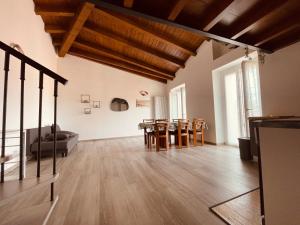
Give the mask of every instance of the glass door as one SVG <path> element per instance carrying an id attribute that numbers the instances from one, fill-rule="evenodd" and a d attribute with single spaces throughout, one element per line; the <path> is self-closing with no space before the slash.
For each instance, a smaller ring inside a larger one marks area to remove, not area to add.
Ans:
<path id="1" fill-rule="evenodd" d="M 238 137 L 249 137 L 249 128 L 248 117 L 258 116 L 262 115 L 260 90 L 259 73 L 258 63 L 257 60 L 253 59 L 251 60 L 244 61 L 240 64 L 232 67 L 223 71 L 224 79 L 226 123 L 226 144 L 231 145 L 238 145 Z"/>
<path id="2" fill-rule="evenodd" d="M 239 77 L 240 75 L 240 71 L 239 67 L 235 67 L 225 71 L 224 72 L 225 97 L 226 115 L 226 144 L 231 145 L 238 145 L 238 139 L 241 135 L 243 131 L 243 126 L 241 114 L 242 112 L 241 104 L 242 106 L 241 98 L 241 94 L 240 81 Z"/>

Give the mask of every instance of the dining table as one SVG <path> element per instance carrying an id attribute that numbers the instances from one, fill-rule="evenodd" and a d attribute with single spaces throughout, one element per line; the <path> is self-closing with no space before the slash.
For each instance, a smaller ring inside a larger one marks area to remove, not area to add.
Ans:
<path id="1" fill-rule="evenodd" d="M 142 130 L 143 129 L 145 129 L 154 130 L 155 124 L 155 122 L 142 122 L 138 124 L 138 128 Z M 173 130 L 172 131 L 176 130 L 178 126 L 178 122 L 169 122 L 169 130 Z M 208 129 L 207 123 L 204 121 L 203 123 L 204 129 Z M 192 122 L 189 122 L 189 128 L 192 129 Z"/>
<path id="2" fill-rule="evenodd" d="M 143 130 L 146 132 L 147 130 L 154 131 L 155 127 L 155 122 L 142 122 L 138 124 L 138 129 Z M 178 121 L 174 121 L 172 122 L 168 122 L 169 124 L 169 131 L 173 132 L 177 130 L 178 126 Z M 204 129 L 208 129 L 207 123 L 204 120 L 202 125 Z M 191 122 L 189 122 L 189 130 L 192 130 L 193 128 L 193 123 Z M 175 135 L 175 145 L 178 141 Z M 146 141 L 145 139 L 145 143 L 146 145 Z"/>

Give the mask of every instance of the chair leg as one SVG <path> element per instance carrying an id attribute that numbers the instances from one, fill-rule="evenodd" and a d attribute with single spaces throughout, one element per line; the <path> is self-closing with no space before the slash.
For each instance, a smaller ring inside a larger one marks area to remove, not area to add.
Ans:
<path id="1" fill-rule="evenodd" d="M 149 141 L 151 137 L 149 133 L 147 136 L 147 145 L 148 149 L 151 148 L 151 142 Z"/>
<path id="2" fill-rule="evenodd" d="M 189 135 L 187 135 L 186 138 L 186 146 L 189 147 Z"/>
<path id="3" fill-rule="evenodd" d="M 156 151 L 159 152 L 160 150 L 160 138 L 158 137 L 156 137 Z"/>
<path id="4" fill-rule="evenodd" d="M 193 143 L 195 147 L 197 144 L 197 133 L 195 132 L 193 132 Z"/>
<path id="5" fill-rule="evenodd" d="M 182 137 L 180 134 L 178 137 L 178 143 L 179 149 L 182 149 Z"/>
<path id="6" fill-rule="evenodd" d="M 204 144 L 204 129 L 202 129 L 201 137 L 202 147 Z"/>
<path id="7" fill-rule="evenodd" d="M 151 136 L 149 136 L 148 142 L 148 146 L 150 147 L 148 147 L 151 152 L 152 150 L 152 145 L 151 140 Z"/>
<path id="8" fill-rule="evenodd" d="M 167 135 L 165 139 L 166 139 L 165 142 L 167 152 L 169 149 L 169 136 Z"/>
<path id="9" fill-rule="evenodd" d="M 146 130 L 146 128 L 144 128 L 144 143 L 146 146 L 147 142 L 147 135 L 148 137 Z"/>

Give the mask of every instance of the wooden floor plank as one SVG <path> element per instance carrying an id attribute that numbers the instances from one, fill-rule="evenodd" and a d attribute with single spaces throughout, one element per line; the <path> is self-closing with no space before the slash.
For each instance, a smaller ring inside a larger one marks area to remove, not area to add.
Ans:
<path id="1" fill-rule="evenodd" d="M 240 161 L 237 148 L 212 146 L 208 145 L 188 148 L 180 150 L 174 148 L 167 152 L 149 152 L 145 146 L 141 137 L 134 138 L 127 138 L 84 142 L 80 142 L 75 150 L 67 157 L 58 159 L 58 169 L 60 177 L 55 186 L 55 190 L 59 194 L 60 199 L 49 220 L 48 225 L 126 225 L 221 225 L 225 223 L 208 210 L 210 206 L 250 190 L 258 186 L 257 163 Z M 34 194 L 33 201 L 48 199 L 48 187 L 44 193 Z M 51 170 L 51 160 L 43 159 L 42 164 L 42 171 L 46 172 Z M 29 174 L 35 172 L 35 163 L 29 163 L 27 170 Z M 17 205 L 10 205 L 14 209 L 18 209 Z M 0 207 L 0 216 L 3 209 Z"/>
<path id="2" fill-rule="evenodd" d="M 259 189 L 254 191 L 246 194 L 234 199 L 212 208 L 212 210 L 228 223 L 234 225 L 261 225 L 260 214 L 260 204 Z"/>

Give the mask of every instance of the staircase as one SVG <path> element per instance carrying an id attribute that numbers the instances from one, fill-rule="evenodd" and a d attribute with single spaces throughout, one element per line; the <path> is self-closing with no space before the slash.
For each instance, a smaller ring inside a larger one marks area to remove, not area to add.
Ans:
<path id="1" fill-rule="evenodd" d="M 5 52 L 4 65 L 4 73 L 2 123 L 1 139 L 0 174 L 0 207 L 2 212 L 0 224 L 6 225 L 11 224 L 15 225 L 20 224 L 37 224 L 45 225 L 47 222 L 58 200 L 58 196 L 54 192 L 54 185 L 59 176 L 56 170 L 56 132 L 57 110 L 58 84 L 66 85 L 67 80 L 23 54 L 0 41 L 0 50 Z M 36 171 L 36 177 L 25 177 L 25 164 L 26 160 L 24 142 L 25 138 L 24 131 L 24 87 L 26 75 L 25 70 L 25 66 L 30 66 L 39 72 L 39 85 L 38 128 L 39 132 Z M 54 115 L 53 121 L 54 127 L 54 135 L 52 161 L 52 174 L 41 174 L 41 137 L 42 115 L 43 86 L 44 76 L 50 77 L 53 81 L 53 87 L 54 105 L 53 109 Z M 20 61 L 20 122 L 19 129 L 14 131 L 14 135 L 10 136 L 11 131 L 6 129 L 7 121 L 6 117 L 7 113 L 8 86 L 9 78 L 10 60 L 12 56 Z M 16 210 L 9 210 L 9 205 L 13 202 L 17 202 L 27 195 L 38 193 L 42 187 L 50 185 L 50 201 L 42 204 L 32 205 L 23 208 Z M 14 163 L 18 169 L 18 175 L 17 179 L 9 179 L 4 175 L 10 163 Z M 16 152 L 8 150 L 11 148 L 17 148 L 18 158 L 14 153 Z M 18 143 L 8 143 L 13 139 Z M 5 216 L 2 215 L 5 210 Z M 18 161 L 14 161 L 17 157 Z"/>

